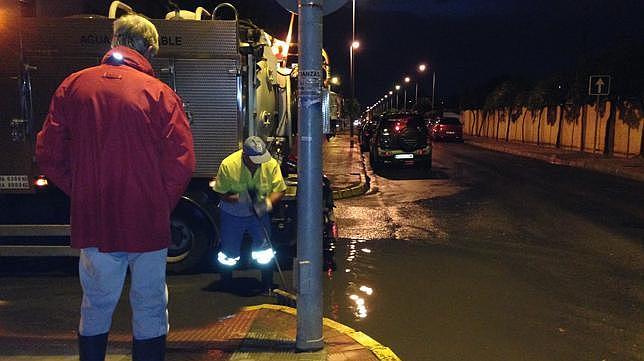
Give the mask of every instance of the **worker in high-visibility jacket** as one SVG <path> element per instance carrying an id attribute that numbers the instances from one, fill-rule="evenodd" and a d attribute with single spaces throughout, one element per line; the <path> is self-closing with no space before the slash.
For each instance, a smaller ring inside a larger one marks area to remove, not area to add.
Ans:
<path id="1" fill-rule="evenodd" d="M 259 136 L 251 136 L 244 141 L 243 148 L 233 153 L 224 159 L 219 168 L 213 187 L 214 191 L 221 195 L 219 206 L 220 210 L 220 225 L 221 245 L 217 257 L 218 261 L 225 271 L 234 268 L 240 260 L 241 246 L 244 233 L 248 232 L 252 239 L 251 259 L 259 265 L 265 267 L 273 260 L 275 252 L 271 247 L 270 236 L 270 213 L 275 205 L 281 200 L 285 193 L 286 187 L 278 162 L 271 155 L 268 151 L 265 143 Z"/>

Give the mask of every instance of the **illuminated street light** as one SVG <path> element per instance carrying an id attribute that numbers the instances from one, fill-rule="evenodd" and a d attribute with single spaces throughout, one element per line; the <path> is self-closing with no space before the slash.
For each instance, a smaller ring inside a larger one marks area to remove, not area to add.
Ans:
<path id="1" fill-rule="evenodd" d="M 350 76 L 351 96 L 352 102 L 355 98 L 355 82 L 354 59 L 354 49 L 358 49 L 360 45 L 359 41 L 355 41 L 355 31 L 354 29 L 353 39 L 351 44 L 349 48 L 350 54 Z M 354 131 L 352 125 L 350 128 L 350 133 L 351 145 L 353 145 L 353 137 Z M 355 23 L 355 9 L 354 11 L 354 25 Z"/>
<path id="2" fill-rule="evenodd" d="M 418 106 L 418 95 L 419 81 L 417 78 L 416 82 L 416 86 L 415 97 L 416 106 Z M 424 73 L 427 69 L 427 65 L 425 64 L 421 64 L 418 66 L 418 70 L 421 74 Z"/>
<path id="3" fill-rule="evenodd" d="M 400 109 L 399 102 L 399 91 L 401 88 L 401 86 L 397 84 L 395 85 L 396 97 L 396 103 L 395 107 L 396 109 Z"/>
<path id="4" fill-rule="evenodd" d="M 403 110 L 406 110 L 407 106 L 407 86 L 405 86 L 404 89 L 404 103 Z M 406 76 L 404 79 L 405 84 L 406 84 L 410 83 L 411 79 L 409 76 Z"/>

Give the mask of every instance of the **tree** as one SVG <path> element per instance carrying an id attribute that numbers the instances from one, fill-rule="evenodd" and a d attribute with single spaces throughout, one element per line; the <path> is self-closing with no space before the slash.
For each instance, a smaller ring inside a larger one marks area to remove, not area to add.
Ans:
<path id="1" fill-rule="evenodd" d="M 347 98 L 349 99 L 345 99 L 343 106 L 343 111 L 345 116 L 350 118 L 351 123 L 361 115 L 361 106 L 360 104 L 356 98 Z"/>

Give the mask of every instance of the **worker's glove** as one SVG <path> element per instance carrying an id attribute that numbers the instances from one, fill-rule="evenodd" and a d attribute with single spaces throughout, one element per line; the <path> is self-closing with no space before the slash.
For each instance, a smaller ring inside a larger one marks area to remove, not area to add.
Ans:
<path id="1" fill-rule="evenodd" d="M 259 217 L 261 217 L 268 213 L 272 211 L 272 203 L 269 198 L 266 198 L 262 200 L 258 200 L 253 204 L 255 213 Z"/>

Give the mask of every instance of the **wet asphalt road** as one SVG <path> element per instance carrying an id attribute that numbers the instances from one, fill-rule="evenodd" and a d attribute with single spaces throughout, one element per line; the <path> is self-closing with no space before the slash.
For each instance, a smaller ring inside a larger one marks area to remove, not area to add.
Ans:
<path id="1" fill-rule="evenodd" d="M 438 143 L 434 149 L 434 168 L 429 175 L 415 169 L 386 169 L 376 175 L 371 171 L 372 194 L 338 202 L 337 214 L 343 241 L 337 256 L 338 268 L 329 298 L 330 312 L 337 312 L 339 321 L 365 332 L 393 349 L 404 360 L 642 360 L 644 336 L 643 302 L 644 298 L 644 184 L 479 149 L 467 145 Z M 347 311 L 346 304 L 351 295 L 359 300 Z M 339 284 L 345 284 L 347 288 L 343 294 Z"/>
<path id="2" fill-rule="evenodd" d="M 337 202 L 336 214 L 341 236 L 336 255 L 337 271 L 325 273 L 325 316 L 362 331 L 394 350 L 404 360 L 642 360 L 644 337 L 643 301 L 644 241 L 644 185 L 612 177 L 476 149 L 465 144 L 436 144 L 433 170 L 428 174 L 415 169 L 387 169 L 378 174 L 370 173 L 373 188 L 370 194 Z M 0 263 L 0 335 L 59 335 L 63 338 L 74 336 L 80 295 L 74 259 L 3 259 Z M 247 305 L 274 301 L 258 294 L 258 274 L 254 271 L 237 272 L 235 289 L 220 290 L 216 273 L 169 276 L 171 327 L 176 330 L 204 326 Z M 114 317 L 113 333 L 128 334 L 129 313 L 127 297 L 123 297 Z"/>

